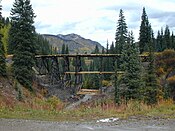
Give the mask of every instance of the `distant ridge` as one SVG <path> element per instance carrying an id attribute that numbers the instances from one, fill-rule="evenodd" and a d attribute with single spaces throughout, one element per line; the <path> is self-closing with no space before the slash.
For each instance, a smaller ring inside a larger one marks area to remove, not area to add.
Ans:
<path id="1" fill-rule="evenodd" d="M 79 35 L 73 33 L 71 34 L 64 35 L 60 34 L 56 35 L 48 34 L 43 34 L 43 37 L 47 39 L 52 46 L 58 48 L 58 51 L 61 51 L 61 48 L 63 44 L 68 45 L 70 53 L 74 53 L 73 54 L 77 53 L 81 54 L 84 53 L 92 53 L 90 52 L 94 51 L 96 45 L 98 45 L 98 46 L 100 50 L 102 49 L 102 45 L 99 43 L 95 41 L 88 39 L 84 38 Z"/>

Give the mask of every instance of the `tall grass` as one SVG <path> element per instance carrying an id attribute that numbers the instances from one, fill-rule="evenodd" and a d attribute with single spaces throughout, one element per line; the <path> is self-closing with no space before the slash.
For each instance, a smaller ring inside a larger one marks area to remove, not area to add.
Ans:
<path id="1" fill-rule="evenodd" d="M 157 116 L 163 118 L 175 118 L 175 106 L 172 100 L 163 100 L 159 102 L 156 106 L 152 107 L 138 101 L 132 101 L 132 100 L 127 103 L 127 105 L 125 104 L 118 106 L 115 104 L 113 100 L 109 99 L 107 99 L 92 101 L 88 103 L 81 104 L 81 105 L 72 110 L 65 110 L 65 108 L 66 104 L 61 102 L 60 100 L 55 97 L 52 97 L 48 99 L 38 98 L 33 99 L 31 102 L 21 102 L 17 103 L 12 106 L 7 105 L 3 102 L 0 99 L 0 118 L 10 118 L 31 119 L 44 120 L 65 121 L 81 121 L 96 120 L 102 118 L 111 117 L 115 117 L 127 119 L 130 116 L 137 116 L 137 115 L 153 117 Z"/>

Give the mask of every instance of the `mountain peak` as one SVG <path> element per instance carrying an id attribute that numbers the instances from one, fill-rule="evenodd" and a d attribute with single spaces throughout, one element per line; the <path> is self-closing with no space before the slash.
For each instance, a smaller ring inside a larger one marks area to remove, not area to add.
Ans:
<path id="1" fill-rule="evenodd" d="M 98 45 L 98 46 L 100 50 L 102 49 L 102 45 L 99 43 L 95 41 L 89 40 L 91 39 L 86 39 L 77 34 L 73 33 L 65 35 L 60 34 L 56 35 L 43 35 L 49 42 L 53 47 L 57 47 L 60 50 L 63 44 L 68 45 L 70 52 L 70 53 L 74 53 L 73 54 L 78 52 L 79 53 L 86 53 L 84 52 L 91 53 L 93 51 L 94 51 L 96 45 Z"/>
<path id="2" fill-rule="evenodd" d="M 58 37 L 69 40 L 75 40 L 73 39 L 83 38 L 81 36 L 74 33 L 72 33 L 70 34 L 65 35 L 59 34 L 57 35 Z"/>

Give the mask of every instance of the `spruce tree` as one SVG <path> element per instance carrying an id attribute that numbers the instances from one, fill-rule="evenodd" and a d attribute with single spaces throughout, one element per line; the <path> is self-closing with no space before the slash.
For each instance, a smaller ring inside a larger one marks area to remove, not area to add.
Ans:
<path id="1" fill-rule="evenodd" d="M 109 54 L 109 43 L 107 39 L 106 51 L 106 54 Z"/>
<path id="2" fill-rule="evenodd" d="M 107 63 L 108 61 L 108 69 L 107 70 L 109 71 L 113 71 L 114 69 L 114 63 L 113 58 L 106 58 L 108 59 Z M 114 42 L 113 41 L 110 47 L 109 54 L 115 54 L 116 50 L 115 52 Z M 109 74 L 108 77 L 110 77 Z"/>
<path id="3" fill-rule="evenodd" d="M 172 33 L 171 37 L 172 49 L 175 49 L 175 40 L 173 32 Z"/>
<path id="4" fill-rule="evenodd" d="M 65 54 L 66 48 L 65 44 L 62 45 L 61 54 Z"/>
<path id="5" fill-rule="evenodd" d="M 0 74 L 1 76 L 5 76 L 6 74 L 6 69 L 5 56 L 4 47 L 2 41 L 2 35 L 0 32 Z M 2 27 L 2 16 L 1 13 L 2 7 L 0 4 L 0 30 Z"/>
<path id="6" fill-rule="evenodd" d="M 50 45 L 48 40 L 45 39 L 47 38 L 45 38 L 41 35 L 40 34 L 36 34 L 36 41 L 35 39 L 36 47 L 36 54 L 45 55 L 51 54 L 52 52 L 52 50 L 51 45 Z"/>
<path id="7" fill-rule="evenodd" d="M 93 80 L 93 86 L 95 89 L 99 89 L 100 85 L 99 75 L 97 74 L 92 74 L 92 79 L 93 77 L 92 82 Z M 93 60 L 94 70 L 99 71 L 100 71 L 100 59 L 98 58 L 93 58 Z M 99 54 L 100 52 L 99 53 L 99 48 L 97 44 L 94 51 L 94 54 Z"/>
<path id="8" fill-rule="evenodd" d="M 144 7 L 143 10 L 141 18 L 142 19 L 140 28 L 139 39 L 139 43 L 140 53 L 143 53 L 145 51 L 149 51 L 149 47 L 148 47 L 149 45 L 151 36 L 150 31 L 150 26 L 147 14 L 146 15 L 146 11 Z"/>
<path id="9" fill-rule="evenodd" d="M 114 43 L 113 41 L 110 47 L 109 53 L 111 54 L 115 54 L 115 50 Z"/>
<path id="10" fill-rule="evenodd" d="M 100 67 L 100 62 L 99 58 L 93 58 L 94 66 L 94 70 L 99 71 Z M 94 54 L 99 54 L 100 52 L 99 53 L 99 48 L 97 44 L 95 47 Z"/>
<path id="11" fill-rule="evenodd" d="M 119 18 L 117 25 L 117 27 L 115 37 L 115 53 L 116 53 L 120 54 L 122 49 L 123 49 L 125 42 L 126 44 L 127 38 L 127 32 L 128 34 L 127 29 L 127 25 L 125 21 L 125 18 L 124 13 L 122 9 L 120 9 Z"/>
<path id="12" fill-rule="evenodd" d="M 85 77 L 89 79 L 86 79 L 86 84 L 88 82 L 90 84 L 91 88 L 95 89 L 99 89 L 100 85 L 99 75 L 97 74 L 89 74 L 88 77 Z M 100 71 L 100 62 L 99 58 L 92 58 L 92 60 L 89 67 L 89 71 Z M 98 45 L 96 45 L 94 51 L 93 50 L 92 54 L 99 54 L 100 53 Z"/>
<path id="13" fill-rule="evenodd" d="M 6 26 L 7 25 L 10 24 L 10 21 L 8 16 L 5 21 Z"/>
<path id="14" fill-rule="evenodd" d="M 168 25 L 167 25 L 165 29 L 164 36 L 164 49 L 171 49 L 172 47 L 171 39 L 170 32 Z"/>
<path id="15" fill-rule="evenodd" d="M 34 20 L 35 16 L 33 11 L 32 6 L 30 3 L 30 0 L 15 0 L 13 7 L 11 10 L 11 21 L 10 38 L 10 42 L 11 50 L 14 54 L 13 61 L 14 61 L 13 65 L 14 75 L 17 80 L 23 85 L 29 89 L 32 90 L 32 84 L 33 72 L 32 68 L 34 65 L 34 56 L 36 51 L 35 42 L 35 33 Z"/>
<path id="16" fill-rule="evenodd" d="M 145 94 L 144 92 L 145 96 L 144 99 L 146 103 L 152 105 L 152 104 L 156 104 L 157 102 L 158 85 L 156 74 L 155 63 L 155 57 L 153 53 L 154 52 L 150 52 L 149 56 L 149 60 L 150 62 L 148 66 L 146 77 L 146 83 Z"/>
<path id="17" fill-rule="evenodd" d="M 115 61 L 115 73 L 113 77 L 113 81 L 115 89 L 115 102 L 118 106 L 119 105 L 121 104 L 121 98 L 120 85 L 120 81 L 118 77 L 118 70 L 117 61 Z"/>
<path id="18" fill-rule="evenodd" d="M 150 40 L 152 43 L 153 48 L 152 46 L 153 49 L 153 52 L 157 51 L 156 50 L 156 40 L 154 36 L 154 33 L 152 29 L 151 25 L 150 23 L 149 28 L 151 36 Z"/>
<path id="19" fill-rule="evenodd" d="M 68 45 L 66 45 L 65 54 L 69 54 L 69 50 Z"/>
<path id="20" fill-rule="evenodd" d="M 102 49 L 101 54 L 105 54 L 105 48 L 103 46 Z"/>
<path id="21" fill-rule="evenodd" d="M 97 44 L 95 47 L 94 53 L 96 54 L 99 54 L 99 48 Z"/>
<path id="22" fill-rule="evenodd" d="M 138 47 L 134 41 L 132 32 L 131 32 L 128 37 L 128 41 L 126 45 L 125 43 L 124 49 L 122 51 L 121 59 L 123 62 L 121 66 L 121 69 L 125 72 L 123 76 L 121 81 L 122 81 L 123 89 L 123 93 L 122 94 L 126 99 L 127 102 L 130 99 L 140 99 L 140 90 L 143 84 L 142 77 L 142 68 L 140 59 L 139 55 L 139 51 Z"/>
<path id="23" fill-rule="evenodd" d="M 149 44 L 149 58 L 148 56 L 149 63 L 148 68 L 147 70 L 145 79 L 146 79 L 145 81 L 146 85 L 144 93 L 145 95 L 144 94 L 144 99 L 146 103 L 152 105 L 157 103 L 157 99 L 158 87 L 159 87 L 156 74 L 155 63 L 155 58 L 153 46 L 153 42 L 152 40 Z"/>
<path id="24" fill-rule="evenodd" d="M 110 65 L 110 59 L 108 58 L 104 58 L 103 62 L 104 60 L 104 65 L 103 63 L 104 67 L 104 71 L 109 71 Z M 106 52 L 106 54 L 109 54 L 110 50 L 109 49 L 109 44 L 107 39 Z M 108 74 L 104 74 L 104 78 L 105 80 L 109 80 L 110 79 L 110 75 Z"/>
<path id="25" fill-rule="evenodd" d="M 157 34 L 156 45 L 156 50 L 157 52 L 161 52 L 162 50 L 161 36 L 160 32 L 159 30 Z"/>

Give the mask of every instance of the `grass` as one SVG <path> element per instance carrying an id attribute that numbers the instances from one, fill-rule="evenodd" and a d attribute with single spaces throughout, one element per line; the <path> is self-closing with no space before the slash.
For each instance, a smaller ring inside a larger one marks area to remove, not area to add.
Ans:
<path id="1" fill-rule="evenodd" d="M 150 110 L 150 112 L 147 112 L 147 115 L 150 116 L 157 116 L 163 118 L 175 118 L 175 104 L 173 104 L 173 101 L 169 100 L 165 100 L 167 101 L 163 101 L 160 103 L 155 107 Z"/>
<path id="2" fill-rule="evenodd" d="M 113 102 L 112 100 L 99 100 L 81 105 L 75 109 L 71 110 L 64 110 L 65 104 L 60 101 L 55 97 L 53 97 L 48 99 L 40 99 L 36 98 L 31 102 L 23 102 L 16 104 L 12 106 L 6 106 L 5 104 L 1 103 L 0 104 L 0 118 L 27 119 L 37 120 L 62 121 L 83 121 L 96 120 L 102 118 L 116 117 L 119 118 L 126 119 L 130 116 L 143 116 L 150 117 L 169 118 L 175 118 L 175 105 L 172 100 L 168 100 L 159 102 L 156 106 L 152 107 L 144 104 L 137 101 L 130 101 L 127 105 L 116 106 Z"/>

